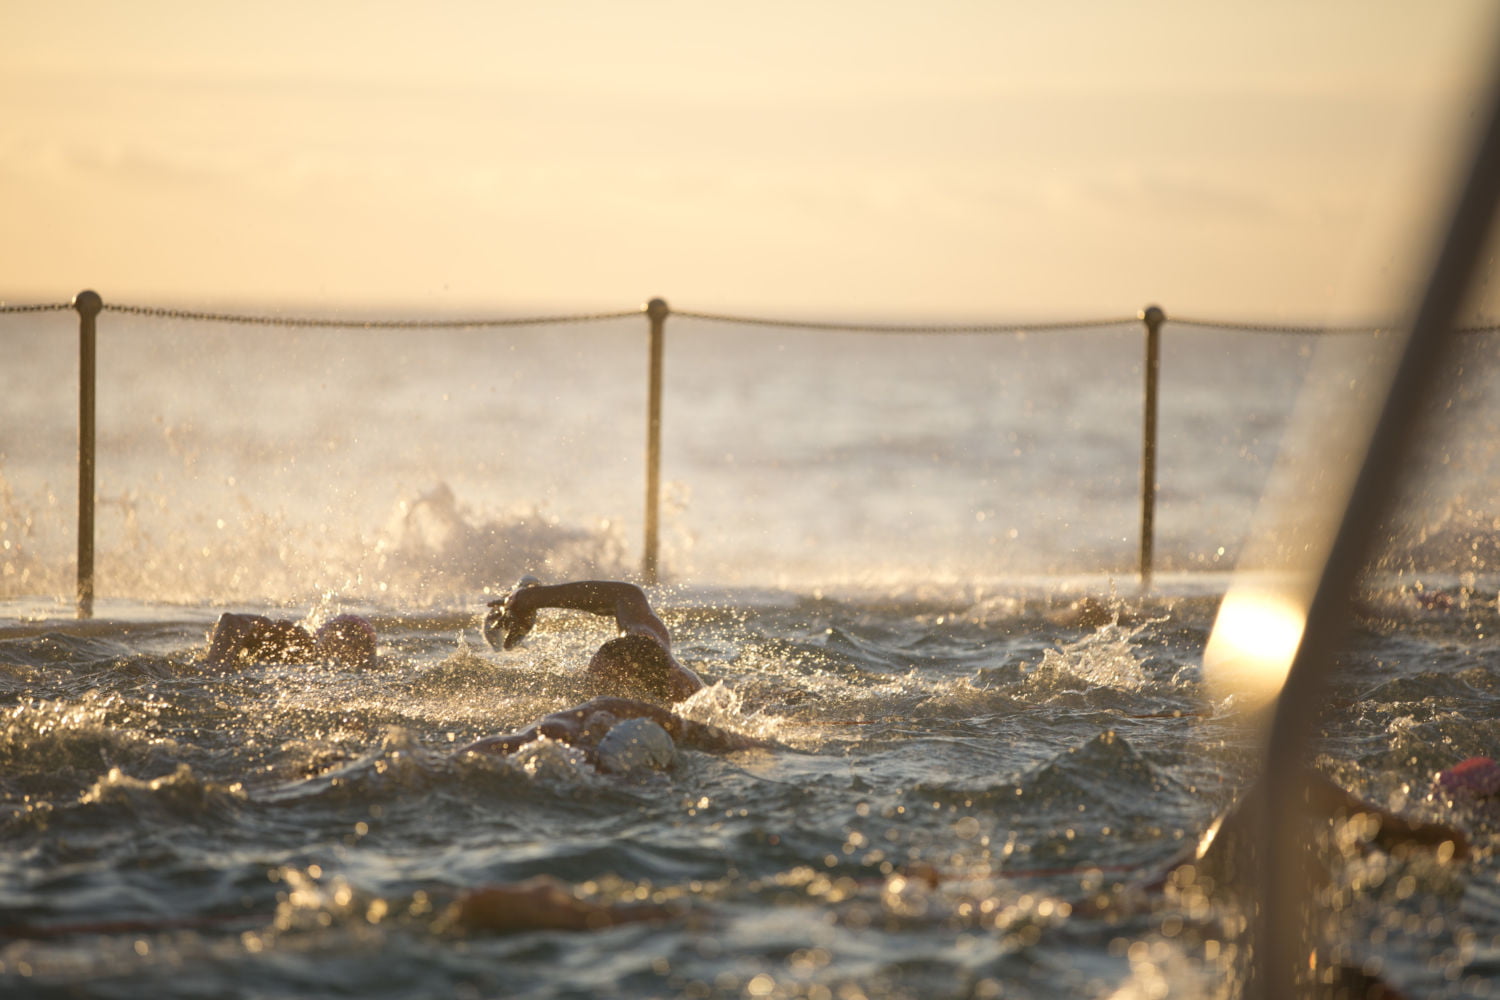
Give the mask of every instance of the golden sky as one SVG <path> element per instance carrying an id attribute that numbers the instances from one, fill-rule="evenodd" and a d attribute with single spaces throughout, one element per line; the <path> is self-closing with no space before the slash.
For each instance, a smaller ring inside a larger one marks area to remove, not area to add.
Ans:
<path id="1" fill-rule="evenodd" d="M 1151 301 L 1181 315 L 1318 321 L 1341 313 L 1363 319 L 1394 307 L 1441 212 L 1457 136 L 1477 110 L 1496 21 L 1494 0 L 1263 2 L 912 0 L 729 3 L 595 0 L 392 3 L 351 0 L 220 2 L 15 0 L 0 10 L 0 301 L 63 302 L 85 286 L 118 303 L 348 312 L 393 308 L 486 314 L 631 307 L 660 294 L 676 308 L 779 316 L 998 320 L 1129 315 Z"/>

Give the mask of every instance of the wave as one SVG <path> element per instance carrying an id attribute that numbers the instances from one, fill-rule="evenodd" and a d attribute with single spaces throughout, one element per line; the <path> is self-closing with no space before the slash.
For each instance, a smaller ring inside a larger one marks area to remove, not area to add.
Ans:
<path id="1" fill-rule="evenodd" d="M 455 594 L 472 598 L 475 593 L 502 595 L 518 577 L 531 573 L 557 579 L 624 576 L 629 573 L 624 560 L 624 543 L 617 526 L 606 522 L 591 528 L 565 524 L 533 507 L 487 518 L 463 507 L 447 483 L 440 483 L 413 500 L 399 503 L 378 544 L 374 569 L 383 581 L 418 603 L 450 602 Z"/>
<path id="2" fill-rule="evenodd" d="M 399 499 L 384 523 L 362 524 L 326 513 L 321 523 L 309 524 L 280 510 L 255 508 L 242 496 L 238 509 L 188 513 L 179 499 L 139 492 L 100 499 L 95 585 L 98 598 L 120 598 L 196 607 L 232 604 L 266 606 L 342 601 L 379 607 L 422 609 L 469 602 L 477 595 L 501 592 L 525 572 L 557 578 L 629 575 L 623 537 L 617 523 L 568 524 L 535 505 L 484 514 L 464 506 L 446 483 L 440 482 L 416 497 Z M 0 601 L 39 597 L 70 603 L 76 586 L 71 555 L 46 544 L 46 538 L 67 538 L 73 530 L 52 507 L 34 515 L 0 509 Z M 0 477 L 0 504 L 21 505 L 2 491 L 6 483 Z"/>
<path id="3" fill-rule="evenodd" d="M 17 704 L 0 717 L 0 786 L 6 790 L 6 799 L 59 800 L 86 793 L 102 771 L 124 767 L 160 773 L 176 768 L 180 749 L 173 740 L 139 733 L 115 724 L 111 718 L 111 696 L 89 691 L 75 701 L 30 701 Z"/>

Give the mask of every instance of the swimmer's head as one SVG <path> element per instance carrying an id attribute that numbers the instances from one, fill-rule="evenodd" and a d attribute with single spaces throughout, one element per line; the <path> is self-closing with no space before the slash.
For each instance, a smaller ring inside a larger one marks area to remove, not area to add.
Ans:
<path id="1" fill-rule="evenodd" d="M 672 703 L 674 692 L 675 664 L 661 643 L 647 635 L 631 634 L 608 641 L 598 648 L 586 669 L 601 693 L 614 696 L 639 698 L 664 703 Z"/>
<path id="2" fill-rule="evenodd" d="M 373 625 L 366 619 L 358 615 L 346 614 L 334 617 L 318 628 L 314 636 L 314 652 L 317 657 L 350 666 L 365 667 L 373 665 L 376 654 L 376 635 Z"/>
<path id="3" fill-rule="evenodd" d="M 675 745 L 671 737 L 661 725 L 649 719 L 636 717 L 615 723 L 598 743 L 595 752 L 595 760 L 599 769 L 605 773 L 620 775 L 641 775 L 670 768 L 675 760 Z"/>

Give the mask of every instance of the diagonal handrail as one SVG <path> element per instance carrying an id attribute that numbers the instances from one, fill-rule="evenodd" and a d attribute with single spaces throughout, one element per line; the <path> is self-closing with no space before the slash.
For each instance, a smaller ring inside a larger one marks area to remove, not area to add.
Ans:
<path id="1" fill-rule="evenodd" d="M 1258 822 L 1260 907 L 1253 920 L 1254 939 L 1248 996 L 1276 1000 L 1296 996 L 1296 968 L 1305 966 L 1307 941 L 1302 940 L 1297 908 L 1307 899 L 1307 886 L 1299 880 L 1301 841 L 1297 790 L 1314 731 L 1331 662 L 1348 624 L 1348 606 L 1357 576 L 1368 563 L 1379 523 L 1393 500 L 1402 469 L 1417 437 L 1417 412 L 1438 383 L 1443 364 L 1457 333 L 1455 323 L 1483 254 L 1500 198 L 1500 58 L 1494 60 L 1488 115 L 1481 124 L 1424 291 L 1394 368 L 1379 413 L 1371 426 L 1352 486 L 1305 609 L 1303 627 L 1267 731 L 1263 758 L 1264 810 Z"/>

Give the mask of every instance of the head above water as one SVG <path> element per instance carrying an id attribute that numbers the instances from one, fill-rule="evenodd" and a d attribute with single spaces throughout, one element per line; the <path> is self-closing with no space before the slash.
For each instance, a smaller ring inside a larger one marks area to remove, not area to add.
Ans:
<path id="1" fill-rule="evenodd" d="M 314 635 L 314 650 L 317 657 L 350 666 L 363 667 L 374 665 L 377 640 L 374 627 L 368 620 L 358 615 L 345 614 L 334 617 L 319 627 Z"/>
<path id="2" fill-rule="evenodd" d="M 597 767 L 604 773 L 622 775 L 644 775 L 670 768 L 675 760 L 675 742 L 661 725 L 650 719 L 637 717 L 620 721 L 611 726 L 594 750 Z"/>
<path id="3" fill-rule="evenodd" d="M 629 634 L 602 644 L 590 660 L 587 670 L 602 694 L 623 697 L 632 697 L 668 704 L 674 700 L 674 685 L 675 663 L 659 641 L 643 634 Z"/>

